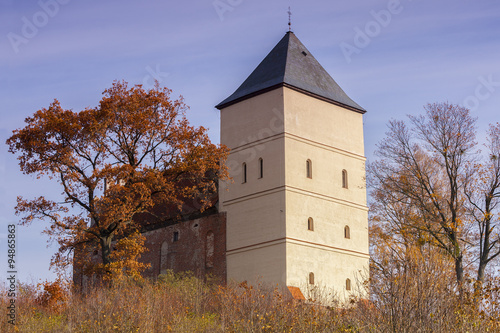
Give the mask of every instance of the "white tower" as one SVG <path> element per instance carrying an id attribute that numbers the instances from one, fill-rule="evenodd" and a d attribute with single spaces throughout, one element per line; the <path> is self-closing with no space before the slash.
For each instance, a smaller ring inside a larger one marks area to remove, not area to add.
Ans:
<path id="1" fill-rule="evenodd" d="M 270 283 L 285 286 L 303 287 L 311 284 L 329 287 L 341 292 L 353 288 L 359 272 L 367 274 L 369 258 L 363 132 L 362 116 L 366 111 L 349 98 L 292 32 L 288 32 L 237 90 L 217 106 L 221 113 L 221 143 L 229 147 L 231 152 L 227 162 L 234 182 L 221 185 L 219 201 L 220 211 L 227 211 L 227 280 Z"/>

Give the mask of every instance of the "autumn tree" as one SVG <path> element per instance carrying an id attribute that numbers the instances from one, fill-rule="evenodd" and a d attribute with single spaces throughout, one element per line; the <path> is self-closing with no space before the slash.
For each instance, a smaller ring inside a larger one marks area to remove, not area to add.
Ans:
<path id="1" fill-rule="evenodd" d="M 387 237 L 395 237 L 401 242 L 411 245 L 429 245 L 439 248 L 453 260 L 456 280 L 460 285 L 464 279 L 464 266 L 479 262 L 477 280 L 482 281 L 486 265 L 498 255 L 499 246 L 497 229 L 498 219 L 497 205 L 499 186 L 498 163 L 496 157 L 500 148 L 498 137 L 498 126 L 491 129 L 489 149 L 491 153 L 486 164 L 480 164 L 481 157 L 476 140 L 476 119 L 471 116 L 468 109 L 448 103 L 436 103 L 425 106 L 426 115 L 416 116 L 409 116 L 409 125 L 403 121 L 393 120 L 389 122 L 386 138 L 378 145 L 376 155 L 380 158 L 369 166 L 369 180 L 373 200 L 372 209 L 372 221 L 386 225 Z"/>
<path id="2" fill-rule="evenodd" d="M 128 242 L 121 242 L 122 254 L 113 255 L 112 242 L 121 239 L 138 240 L 137 232 L 140 226 L 134 216 L 140 213 L 147 213 L 162 219 L 161 210 L 153 207 L 181 207 L 186 200 L 196 201 L 201 212 L 207 207 L 210 195 L 215 193 L 218 180 L 227 178 L 227 170 L 223 163 L 227 155 L 227 148 L 211 144 L 205 128 L 191 126 L 185 116 L 186 107 L 181 98 L 173 101 L 170 97 L 171 91 L 158 85 L 147 91 L 139 85 L 129 88 L 126 82 L 114 82 L 111 88 L 104 91 L 98 107 L 85 109 L 79 112 L 63 109 L 57 100 L 25 120 L 26 127 L 15 130 L 7 142 L 10 152 L 18 155 L 20 169 L 26 174 L 48 177 L 58 183 L 62 189 L 62 201 L 54 201 L 44 197 L 29 199 L 19 197 L 16 212 L 22 215 L 21 224 L 28 225 L 39 218 L 51 222 L 45 232 L 59 242 L 60 247 L 51 264 L 68 264 L 69 255 L 75 247 L 93 244 L 99 249 L 105 271 L 109 272 L 117 265 L 112 262 L 119 260 L 124 261 L 128 252 L 136 256 L 139 252 Z"/>
<path id="3" fill-rule="evenodd" d="M 454 281 L 454 272 L 453 263 L 435 247 L 428 245 L 412 244 L 397 242 L 391 237 L 385 237 L 376 231 L 371 230 L 370 240 L 377 244 L 371 254 L 372 259 L 370 267 L 370 289 L 371 299 L 380 316 L 379 322 L 389 327 L 391 332 L 413 332 L 424 331 L 429 332 L 442 331 L 451 320 L 452 323 L 459 302 L 459 298 L 450 286 L 450 281 Z"/>
<path id="4" fill-rule="evenodd" d="M 474 234 L 474 240 L 477 244 L 477 259 L 478 263 L 477 276 L 477 281 L 481 283 L 483 282 L 487 265 L 494 259 L 500 255 L 500 248 L 499 225 L 500 219 L 498 210 L 500 202 L 500 124 L 490 125 L 486 146 L 488 157 L 470 164 L 466 177 L 464 192 L 467 199 L 467 203 L 469 215 L 475 224 Z"/>

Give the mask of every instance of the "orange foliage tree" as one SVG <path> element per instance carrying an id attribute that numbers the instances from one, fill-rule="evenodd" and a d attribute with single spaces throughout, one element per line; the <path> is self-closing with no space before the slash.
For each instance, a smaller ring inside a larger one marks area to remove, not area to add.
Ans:
<path id="1" fill-rule="evenodd" d="M 206 209 L 211 194 L 215 193 L 218 180 L 227 178 L 227 169 L 224 164 L 228 149 L 223 146 L 212 144 L 205 128 L 191 126 L 185 116 L 186 107 L 182 99 L 172 100 L 169 89 L 158 86 L 147 91 L 138 85 L 129 88 L 126 82 L 115 81 L 111 88 L 105 90 L 99 106 L 77 112 L 63 109 L 57 100 L 25 120 L 26 127 L 15 130 L 7 142 L 10 152 L 18 155 L 20 168 L 26 175 L 47 176 L 57 182 L 62 188 L 63 202 L 58 202 L 42 197 L 29 200 L 19 197 L 15 212 L 23 216 L 20 224 L 28 225 L 35 220 L 45 219 L 50 221 L 50 225 L 45 231 L 50 237 L 57 240 L 60 246 L 52 261 L 52 265 L 65 266 L 70 262 L 71 254 L 76 247 L 94 248 L 100 250 L 102 263 L 108 273 L 118 265 L 113 262 L 126 260 L 127 253 L 137 257 L 139 250 L 127 251 L 134 246 L 122 241 L 123 252 L 118 255 L 112 255 L 112 242 L 124 238 L 140 240 L 135 233 L 141 228 L 133 216 L 139 213 L 148 213 L 156 216 L 160 210 L 152 208 L 162 205 L 180 208 L 185 200 L 194 200 L 200 210 Z"/>
<path id="2" fill-rule="evenodd" d="M 38 287 L 44 290 L 40 290 L 40 293 L 36 299 L 37 303 L 47 308 L 57 312 L 62 311 L 67 303 L 69 296 L 69 287 L 67 283 L 59 279 L 55 281 L 46 281 L 38 284 Z"/>

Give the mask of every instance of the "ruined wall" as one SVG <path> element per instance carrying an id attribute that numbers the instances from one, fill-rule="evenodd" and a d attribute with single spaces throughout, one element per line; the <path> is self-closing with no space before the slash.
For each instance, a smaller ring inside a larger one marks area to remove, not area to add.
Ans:
<path id="1" fill-rule="evenodd" d="M 146 237 L 145 245 L 148 250 L 141 257 L 140 262 L 150 263 L 151 267 L 143 273 L 143 277 L 154 278 L 170 269 L 176 273 L 190 271 L 200 278 L 204 278 L 208 274 L 213 276 L 222 284 L 226 284 L 226 214 L 214 212 L 209 215 L 176 223 L 170 222 L 166 225 L 158 224 L 142 234 Z M 83 275 L 77 262 L 83 260 L 100 261 L 100 251 L 86 251 L 79 248 L 75 249 L 73 271 L 73 283 L 85 291 L 89 282 L 93 281 L 92 277 Z"/>
<path id="2" fill-rule="evenodd" d="M 145 246 L 149 250 L 141 256 L 141 261 L 152 264 L 150 268 L 143 273 L 145 277 L 155 278 L 160 274 L 170 270 L 175 272 L 190 271 L 198 277 L 203 278 L 208 274 L 215 276 L 222 283 L 226 283 L 226 213 L 216 213 L 210 215 L 185 221 L 175 224 L 161 227 L 142 233 L 146 238 Z"/>

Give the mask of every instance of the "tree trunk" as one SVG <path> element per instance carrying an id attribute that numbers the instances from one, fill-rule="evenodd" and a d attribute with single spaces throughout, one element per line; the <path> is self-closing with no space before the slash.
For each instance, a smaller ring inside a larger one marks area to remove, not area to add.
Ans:
<path id="1" fill-rule="evenodd" d="M 477 274 L 477 281 L 481 283 L 482 283 L 484 279 L 485 270 L 487 265 L 487 262 L 484 260 L 480 260 L 480 261 Z"/>
<path id="2" fill-rule="evenodd" d="M 110 257 L 109 259 L 111 248 L 111 243 L 112 237 L 110 236 L 101 236 L 100 238 L 101 250 L 102 256 L 101 254 L 103 266 L 104 265 L 106 265 L 110 263 Z"/>
<path id="3" fill-rule="evenodd" d="M 462 284 L 463 280 L 463 260 L 462 256 L 455 258 L 455 269 L 457 282 L 460 286 Z"/>
<path id="4" fill-rule="evenodd" d="M 477 274 L 477 280 L 478 284 L 482 284 L 484 278 L 485 270 L 489 260 L 490 256 L 490 246 L 491 232 L 493 228 L 491 228 L 491 216 L 495 215 L 491 211 L 491 198 L 493 197 L 493 193 L 486 196 L 485 203 L 485 217 L 483 221 L 484 229 L 484 233 L 483 240 L 481 243 L 482 248 L 480 250 L 479 264 Z"/>
<path id="5" fill-rule="evenodd" d="M 457 282 L 460 299 L 463 295 L 463 260 L 462 256 L 458 256 L 460 257 L 455 258 L 455 269 Z"/>
<path id="6" fill-rule="evenodd" d="M 482 286 L 484 279 L 485 270 L 487 265 L 487 261 L 483 260 L 481 257 L 478 269 L 477 278 L 474 285 L 475 297 L 476 303 L 478 300 L 478 296 L 481 294 L 482 290 Z"/>

